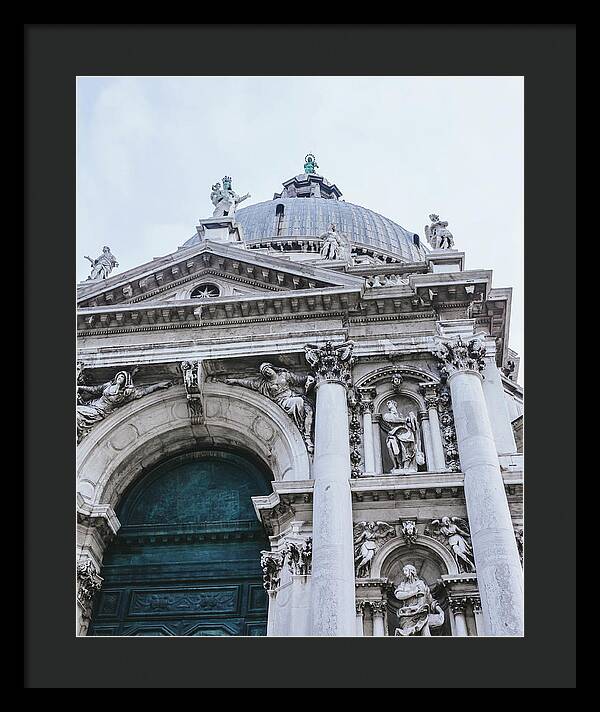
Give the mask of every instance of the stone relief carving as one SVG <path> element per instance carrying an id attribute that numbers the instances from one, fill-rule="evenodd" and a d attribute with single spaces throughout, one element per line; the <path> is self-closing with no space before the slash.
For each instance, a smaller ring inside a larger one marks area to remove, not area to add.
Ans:
<path id="1" fill-rule="evenodd" d="M 91 264 L 91 272 L 87 279 L 93 281 L 101 279 L 106 279 L 113 269 L 119 266 L 119 265 L 108 246 L 104 246 L 102 254 L 94 260 L 88 256 L 84 256 Z"/>
<path id="2" fill-rule="evenodd" d="M 413 545 L 416 541 L 418 537 L 418 533 L 416 524 L 416 520 L 401 520 L 400 524 L 401 526 L 401 534 L 404 539 L 405 543 L 409 546 Z"/>
<path id="3" fill-rule="evenodd" d="M 77 599 L 85 616 L 89 617 L 91 613 L 91 608 L 94 595 L 101 587 L 104 579 L 100 576 L 98 571 L 95 565 L 91 559 L 87 558 L 77 564 Z"/>
<path id="4" fill-rule="evenodd" d="M 284 562 L 284 552 L 273 552 L 262 550 L 260 563 L 263 573 L 263 586 L 267 592 L 274 592 L 279 588 L 281 570 Z"/>
<path id="5" fill-rule="evenodd" d="M 406 474 L 412 472 L 417 472 L 419 465 L 425 464 L 425 457 L 423 452 L 420 427 L 415 411 L 410 411 L 406 417 L 399 413 L 397 403 L 389 399 L 386 404 L 387 412 L 383 413 L 381 420 L 381 426 L 386 434 L 386 446 L 392 460 L 393 466 L 391 472 L 395 474 Z"/>
<path id="6" fill-rule="evenodd" d="M 131 373 L 126 371 L 119 371 L 112 380 L 100 385 L 94 386 L 77 385 L 78 403 L 76 407 L 77 429 L 77 439 L 78 443 L 85 437 L 96 423 L 101 421 L 118 408 L 132 401 L 161 389 L 167 388 L 172 385 L 172 381 L 165 381 L 154 384 L 138 387 L 134 386 Z"/>
<path id="7" fill-rule="evenodd" d="M 350 388 L 347 393 L 347 397 L 349 412 L 349 438 L 350 450 L 351 472 L 351 477 L 359 477 L 361 473 L 360 465 L 362 460 L 361 451 L 361 439 L 362 428 L 359 415 L 361 408 L 361 401 L 355 389 Z"/>
<path id="8" fill-rule="evenodd" d="M 410 283 L 409 279 L 399 274 L 386 274 L 380 275 L 370 276 L 366 278 L 366 288 L 377 288 L 397 286 L 408 286 Z"/>
<path id="9" fill-rule="evenodd" d="M 240 196 L 232 190 L 232 180 L 230 176 L 225 176 L 222 180 L 224 185 L 218 182 L 212 186 L 210 197 L 215 209 L 213 213 L 213 217 L 233 216 L 238 204 L 250 197 L 250 193 Z"/>
<path id="10" fill-rule="evenodd" d="M 418 578 L 416 569 L 413 565 L 409 564 L 403 567 L 404 580 L 394 589 L 394 596 L 402 604 L 396 613 L 400 625 L 395 630 L 395 636 L 431 636 L 430 629 L 444 625 L 444 613 L 439 604 L 433 597 L 429 588 L 423 580 Z"/>
<path id="11" fill-rule="evenodd" d="M 332 381 L 341 383 L 347 387 L 351 386 L 351 370 L 354 360 L 352 355 L 354 344 L 351 340 L 342 344 L 334 346 L 331 341 L 327 341 L 324 346 L 310 345 L 305 345 L 305 357 L 308 363 L 314 371 L 316 376 L 317 382 L 324 381 Z"/>
<path id="12" fill-rule="evenodd" d="M 202 368 L 201 361 L 185 361 L 181 362 L 180 366 L 183 377 L 183 381 L 186 392 L 189 413 L 192 424 L 198 424 L 202 421 L 203 417 L 202 388 Z"/>
<path id="13" fill-rule="evenodd" d="M 461 469 L 454 422 L 451 405 L 451 398 L 449 388 L 445 385 L 440 392 L 438 400 L 438 407 L 440 424 L 447 469 L 452 472 L 457 472 Z"/>
<path id="14" fill-rule="evenodd" d="M 312 437 L 312 430 L 314 418 L 314 408 L 308 397 L 315 385 L 315 378 L 310 375 L 297 375 L 284 368 L 278 368 L 269 363 L 262 363 L 259 368 L 259 376 L 255 378 L 216 378 L 212 379 L 231 385 L 236 385 L 260 392 L 281 407 L 292 419 L 302 434 L 308 451 L 312 453 L 314 449 Z M 304 393 L 298 393 L 295 388 L 302 388 Z"/>
<path id="15" fill-rule="evenodd" d="M 327 232 L 321 235 L 322 245 L 320 251 L 321 257 L 328 260 L 335 260 L 352 261 L 352 248 L 349 239 L 341 233 L 337 232 L 335 224 L 332 223 Z"/>
<path id="16" fill-rule="evenodd" d="M 424 228 L 427 241 L 433 250 L 440 249 L 451 249 L 454 244 L 453 234 L 447 229 L 448 223 L 447 221 L 440 221 L 438 215 L 434 214 L 430 214 L 431 225 L 427 226 Z"/>
<path id="17" fill-rule="evenodd" d="M 440 346 L 434 353 L 438 360 L 438 367 L 441 373 L 447 377 L 456 371 L 471 370 L 478 372 L 484 371 L 485 365 L 485 357 L 486 351 L 484 343 L 479 338 L 474 338 L 465 343 L 459 335 L 455 340 L 440 342 Z"/>
<path id="18" fill-rule="evenodd" d="M 303 543 L 289 541 L 284 551 L 284 558 L 287 558 L 289 570 L 294 575 L 308 575 L 311 573 L 312 561 L 312 538 L 307 538 Z"/>
<path id="19" fill-rule="evenodd" d="M 399 395 L 401 391 L 402 383 L 403 385 L 404 377 L 399 372 L 395 372 L 392 376 L 391 381 L 392 387 L 395 394 Z"/>
<path id="20" fill-rule="evenodd" d="M 395 528 L 385 522 L 379 521 L 372 521 L 370 522 L 358 522 L 354 527 L 354 545 L 356 578 L 368 578 L 370 574 L 372 560 L 386 538 L 395 535 Z"/>
<path id="21" fill-rule="evenodd" d="M 440 520 L 436 519 L 432 521 L 430 526 L 434 536 L 441 540 L 452 552 L 460 571 L 466 573 L 470 573 L 475 571 L 475 567 L 469 527 L 467 521 L 461 518 L 444 516 Z"/>

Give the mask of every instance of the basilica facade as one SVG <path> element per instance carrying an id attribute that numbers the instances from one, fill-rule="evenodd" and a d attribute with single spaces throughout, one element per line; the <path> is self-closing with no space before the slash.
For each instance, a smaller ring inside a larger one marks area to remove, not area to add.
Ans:
<path id="1" fill-rule="evenodd" d="M 76 634 L 82 636 L 523 636 L 523 518 L 522 389 L 518 384 L 519 356 L 509 348 L 511 289 L 494 285 L 491 270 L 472 268 L 445 220 L 432 213 L 422 237 L 369 209 L 343 201 L 341 189 L 320 174 L 314 156 L 308 155 L 302 173 L 289 179 L 270 201 L 250 205 L 250 195 L 238 196 L 228 175 L 213 186 L 206 212 L 192 237 L 166 254 L 127 271 L 118 271 L 118 249 L 104 247 L 77 291 L 77 479 Z"/>

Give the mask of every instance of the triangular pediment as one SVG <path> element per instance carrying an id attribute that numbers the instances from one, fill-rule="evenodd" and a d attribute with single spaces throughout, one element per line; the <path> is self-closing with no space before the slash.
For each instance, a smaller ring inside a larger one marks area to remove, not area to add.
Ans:
<path id="1" fill-rule="evenodd" d="M 308 264 L 293 263 L 288 259 L 259 253 L 232 245 L 204 241 L 201 245 L 183 249 L 103 280 L 81 284 L 78 289 L 77 301 L 80 308 L 88 308 L 155 303 L 160 304 L 189 300 L 197 288 L 202 291 L 211 286 L 215 287 L 220 298 L 259 294 L 346 287 L 359 287 L 364 283 L 361 277 Z"/>

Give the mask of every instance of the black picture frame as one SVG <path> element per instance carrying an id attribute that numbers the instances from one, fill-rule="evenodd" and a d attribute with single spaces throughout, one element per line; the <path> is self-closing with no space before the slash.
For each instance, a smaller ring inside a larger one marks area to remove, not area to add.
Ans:
<path id="1" fill-rule="evenodd" d="M 568 363 L 575 350 L 575 25 L 116 25 L 24 25 L 25 307 L 25 541 L 24 686 L 28 688 L 162 687 L 201 688 L 385 688 L 574 687 L 574 623 L 558 619 L 552 581 L 564 583 L 574 561 L 575 427 L 574 381 L 557 387 L 558 359 Z M 525 487 L 527 530 L 525 638 L 444 639 L 410 648 L 393 638 L 361 639 L 175 639 L 159 644 L 143 639 L 75 638 L 73 377 L 75 360 L 75 77 L 83 75 L 215 75 L 502 75 L 525 76 L 525 311 L 527 364 Z M 568 462 L 547 445 L 557 427 Z M 551 411 L 574 416 L 550 422 Z M 552 403 L 560 391 L 560 405 Z"/>

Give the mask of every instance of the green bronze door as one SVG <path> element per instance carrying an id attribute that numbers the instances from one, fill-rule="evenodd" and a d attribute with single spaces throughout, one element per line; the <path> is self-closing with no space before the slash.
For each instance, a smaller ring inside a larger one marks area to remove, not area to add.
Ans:
<path id="1" fill-rule="evenodd" d="M 267 495 L 271 490 L 269 476 L 256 464 L 237 454 L 220 451 L 201 451 L 179 456 L 159 465 L 134 484 L 123 498 L 117 512 L 122 527 L 105 553 L 101 575 L 105 580 L 95 600 L 89 635 L 162 636 L 266 636 L 267 598 L 262 585 L 260 551 L 268 547 L 268 541 L 252 507 L 251 496 Z"/>

